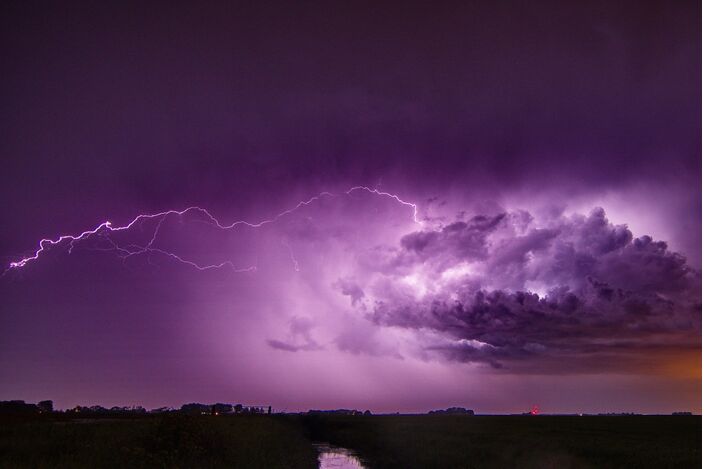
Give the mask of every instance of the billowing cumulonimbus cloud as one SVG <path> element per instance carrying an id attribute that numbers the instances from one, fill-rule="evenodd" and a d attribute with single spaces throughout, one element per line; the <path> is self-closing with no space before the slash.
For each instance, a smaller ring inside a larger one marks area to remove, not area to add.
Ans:
<path id="1" fill-rule="evenodd" d="M 538 220 L 524 211 L 474 218 L 408 234 L 401 239 L 399 247 L 380 249 L 360 258 L 360 264 L 371 272 L 374 279 L 364 286 L 374 304 L 366 315 L 374 324 L 418 331 L 424 338 L 423 349 L 451 360 L 487 363 L 497 368 L 508 367 L 549 371 L 555 363 L 559 369 L 625 368 L 645 349 L 699 348 L 701 300 L 700 273 L 689 266 L 683 256 L 669 250 L 666 243 L 644 236 L 635 239 L 626 225 L 614 225 L 609 222 L 603 209 L 597 208 L 587 216 L 558 214 Z M 356 298 L 364 298 L 362 288 L 356 285 Z"/>

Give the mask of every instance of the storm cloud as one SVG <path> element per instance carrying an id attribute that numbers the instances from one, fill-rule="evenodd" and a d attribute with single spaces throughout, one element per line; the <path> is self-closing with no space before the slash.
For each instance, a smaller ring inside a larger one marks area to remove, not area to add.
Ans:
<path id="1" fill-rule="evenodd" d="M 556 215 L 538 220 L 526 212 L 506 213 L 491 217 L 476 216 L 469 220 L 417 231 L 404 236 L 387 265 L 377 265 L 377 281 L 368 287 L 375 292 L 374 306 L 368 317 L 375 324 L 432 333 L 433 337 L 424 344 L 425 349 L 450 360 L 488 363 L 497 368 L 512 365 L 524 369 L 549 369 L 548 361 L 561 372 L 568 368 L 593 372 L 598 367 L 619 368 L 645 348 L 695 348 L 699 343 L 701 297 L 700 272 L 689 266 L 683 256 L 669 250 L 666 243 L 647 236 L 635 238 L 627 226 L 610 224 L 603 209 L 597 207 L 588 215 Z M 595 357 L 611 360 L 608 366 Z"/>

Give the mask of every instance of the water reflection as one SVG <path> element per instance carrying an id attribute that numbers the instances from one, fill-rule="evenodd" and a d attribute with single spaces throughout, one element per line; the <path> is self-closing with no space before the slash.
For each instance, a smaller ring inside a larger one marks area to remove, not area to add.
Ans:
<path id="1" fill-rule="evenodd" d="M 350 450 L 343 448 L 331 446 L 327 444 L 314 444 L 319 453 L 318 460 L 320 469 L 365 469 L 365 467 L 357 456 Z"/>

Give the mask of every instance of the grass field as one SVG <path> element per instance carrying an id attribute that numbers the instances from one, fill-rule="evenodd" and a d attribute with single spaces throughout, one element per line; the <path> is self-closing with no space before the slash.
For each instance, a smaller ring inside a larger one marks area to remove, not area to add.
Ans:
<path id="1" fill-rule="evenodd" d="M 237 468 L 317 468 L 317 454 L 304 434 L 299 422 L 290 419 L 270 418 L 263 416 L 251 416 L 223 417 L 170 415 L 132 419 L 81 421 L 65 421 L 35 420 L 30 422 L 0 422 L 0 467 L 7 468 Z"/>
<path id="2" fill-rule="evenodd" d="M 688 468 L 701 467 L 701 417 L 637 416 L 630 417 L 394 416 L 350 416 L 328 415 L 284 416 L 197 416 L 166 415 L 116 419 L 84 420 L 61 417 L 1 420 L 0 425 L 0 468 L 144 468 L 149 467 L 172 468 L 317 468 L 317 455 L 311 444 L 315 440 L 354 450 L 372 468 Z"/>
<path id="3" fill-rule="evenodd" d="M 649 468 L 701 468 L 701 417 L 641 416 L 588 417 L 548 416 L 529 417 L 517 416 L 425 416 L 391 416 L 349 417 L 345 416 L 305 417 L 313 438 L 324 439 L 333 444 L 355 450 L 370 468 Z"/>

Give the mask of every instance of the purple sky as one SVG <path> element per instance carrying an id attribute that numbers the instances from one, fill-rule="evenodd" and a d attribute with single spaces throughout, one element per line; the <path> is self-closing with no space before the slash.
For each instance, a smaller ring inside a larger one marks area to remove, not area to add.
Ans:
<path id="1" fill-rule="evenodd" d="M 488 2 L 301 4 L 126 6 L 4 5 L 0 14 L 3 128 L 0 179 L 0 259 L 7 272 L 0 279 L 0 399 L 54 399 L 59 408 L 82 404 L 157 406 L 219 401 L 270 405 L 280 409 L 352 407 L 383 411 L 420 411 L 459 404 L 483 412 L 518 412 L 538 403 L 546 412 L 642 412 L 701 411 L 701 11 L 698 2 Z M 41 239 L 93 231 L 108 219 L 112 225 L 45 249 L 32 261 Z M 135 217 L 190 207 L 202 208 L 148 218 Z"/>

